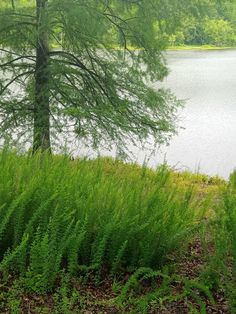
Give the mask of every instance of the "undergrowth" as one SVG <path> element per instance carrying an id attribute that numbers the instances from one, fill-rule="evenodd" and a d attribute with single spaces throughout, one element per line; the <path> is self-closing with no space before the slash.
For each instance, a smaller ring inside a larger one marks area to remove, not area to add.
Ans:
<path id="1" fill-rule="evenodd" d="M 143 267 L 157 270 L 167 263 L 169 254 L 174 252 L 187 242 L 205 215 L 206 203 L 197 197 L 194 185 L 178 184 L 168 167 L 162 166 L 155 171 L 135 165 L 125 166 L 122 162 L 110 159 L 84 160 L 72 160 L 66 156 L 34 155 L 22 155 L 4 149 L 0 154 L 0 261 L 0 271 L 6 279 L 10 274 L 20 278 L 28 291 L 39 293 L 54 292 L 60 271 L 64 271 L 69 277 L 82 276 L 86 281 L 92 273 L 98 285 L 107 273 L 113 279 L 117 278 L 123 273 L 132 273 Z"/>
<path id="2" fill-rule="evenodd" d="M 230 313 L 236 313 L 236 170 L 231 175 L 228 184 L 222 191 L 222 198 L 223 202 L 222 206 L 218 207 L 217 215 L 213 225 L 212 233 L 214 237 L 215 252 L 214 257 L 209 269 L 210 277 L 215 279 L 215 281 L 219 288 L 221 288 L 225 290 L 227 297 L 229 301 Z"/>
<path id="3" fill-rule="evenodd" d="M 232 174 L 229 183 L 217 177 L 211 178 L 205 175 L 186 172 L 175 172 L 166 165 L 162 165 L 155 170 L 109 158 L 99 158 L 95 160 L 78 159 L 74 160 L 67 156 L 37 154 L 33 156 L 6 149 L 0 152 L 0 313 L 28 313 L 30 306 L 37 313 L 89 313 L 88 308 L 93 313 L 167 313 L 176 313 L 174 309 L 180 306 L 181 313 L 206 313 L 219 310 L 225 313 L 236 313 L 236 172 Z"/>

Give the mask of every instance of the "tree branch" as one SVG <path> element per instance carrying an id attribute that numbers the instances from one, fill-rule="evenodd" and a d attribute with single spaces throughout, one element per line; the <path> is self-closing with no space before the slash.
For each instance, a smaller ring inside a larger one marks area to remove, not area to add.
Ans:
<path id="1" fill-rule="evenodd" d="M 0 90 L 0 95 L 2 95 L 6 89 L 18 79 L 23 76 L 27 75 L 28 74 L 32 74 L 35 72 L 33 71 L 28 71 L 23 73 L 22 73 L 16 76 L 9 82 Z"/>
<path id="2" fill-rule="evenodd" d="M 26 59 L 35 58 L 34 56 L 30 55 L 28 56 L 20 56 L 14 59 L 2 64 L 0 64 L 0 67 L 5 67 L 9 66 L 16 61 L 23 59 Z M 35 60 L 30 59 L 33 61 Z"/>

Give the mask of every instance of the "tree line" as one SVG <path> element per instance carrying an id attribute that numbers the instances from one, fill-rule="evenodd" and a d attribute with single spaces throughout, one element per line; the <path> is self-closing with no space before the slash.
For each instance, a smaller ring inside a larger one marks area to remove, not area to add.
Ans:
<path id="1" fill-rule="evenodd" d="M 200 0 L 200 9 L 197 14 L 191 14 L 195 11 L 193 10 L 182 16 L 179 24 L 171 35 L 167 35 L 170 46 L 187 45 L 202 45 L 225 46 L 236 46 L 236 8 L 235 1 L 226 0 L 226 1 L 207 1 Z"/>

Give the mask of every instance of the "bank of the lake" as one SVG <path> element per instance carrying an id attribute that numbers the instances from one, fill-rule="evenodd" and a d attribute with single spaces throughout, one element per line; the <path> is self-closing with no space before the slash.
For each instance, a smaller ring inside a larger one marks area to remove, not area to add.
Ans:
<path id="1" fill-rule="evenodd" d="M 204 45 L 181 45 L 179 46 L 169 46 L 167 49 L 167 50 L 172 51 L 186 51 L 202 50 L 200 51 L 209 50 L 227 50 L 231 49 L 232 50 L 236 50 L 236 47 L 234 46 L 222 46 Z"/>

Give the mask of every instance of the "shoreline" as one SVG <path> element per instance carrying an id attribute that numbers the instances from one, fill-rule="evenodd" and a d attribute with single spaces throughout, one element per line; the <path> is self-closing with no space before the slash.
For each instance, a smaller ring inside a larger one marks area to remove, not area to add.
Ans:
<path id="1" fill-rule="evenodd" d="M 166 49 L 168 51 L 201 51 L 218 50 L 236 50 L 236 47 L 232 46 L 213 46 L 209 45 L 195 46 L 186 45 L 182 46 L 171 46 Z"/>

